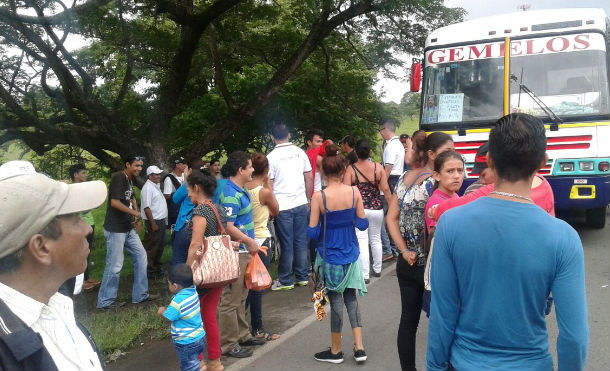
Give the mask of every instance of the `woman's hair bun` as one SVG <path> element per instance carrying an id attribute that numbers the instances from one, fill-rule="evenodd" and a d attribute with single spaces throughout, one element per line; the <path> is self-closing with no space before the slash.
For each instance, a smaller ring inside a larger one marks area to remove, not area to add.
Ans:
<path id="1" fill-rule="evenodd" d="M 336 145 L 334 144 L 328 144 L 325 149 L 325 152 L 326 156 L 330 157 L 333 156 L 337 156 L 338 154 L 338 149 Z"/>

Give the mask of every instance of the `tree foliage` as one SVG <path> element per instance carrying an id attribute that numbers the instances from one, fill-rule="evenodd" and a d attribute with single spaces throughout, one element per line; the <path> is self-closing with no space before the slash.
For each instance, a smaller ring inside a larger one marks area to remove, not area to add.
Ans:
<path id="1" fill-rule="evenodd" d="M 117 157 L 136 152 L 147 155 L 156 164 L 167 165 L 169 152 L 198 158 L 211 151 L 250 148 L 263 149 L 268 145 L 263 135 L 276 121 L 288 122 L 297 136 L 309 127 L 323 128 L 329 137 L 337 137 L 348 132 L 358 135 L 372 134 L 371 124 L 377 121 L 381 112 L 372 88 L 377 70 L 399 62 L 394 57 L 395 53 L 419 54 L 429 30 L 462 19 L 464 10 L 444 8 L 442 0 L 118 0 L 75 0 L 69 5 L 63 0 L 3 0 L 0 12 L 0 143 L 19 138 L 40 155 L 59 145 L 73 145 L 85 150 L 110 167 L 120 165 Z M 68 50 L 69 37 L 86 39 L 86 45 L 77 50 Z"/>

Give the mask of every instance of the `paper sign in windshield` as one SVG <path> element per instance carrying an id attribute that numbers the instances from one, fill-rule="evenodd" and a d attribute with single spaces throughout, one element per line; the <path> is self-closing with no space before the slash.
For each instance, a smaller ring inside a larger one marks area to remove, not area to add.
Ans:
<path id="1" fill-rule="evenodd" d="M 462 121 L 464 94 L 460 93 L 458 94 L 443 94 L 439 95 L 438 114 L 438 122 L 457 122 Z"/>

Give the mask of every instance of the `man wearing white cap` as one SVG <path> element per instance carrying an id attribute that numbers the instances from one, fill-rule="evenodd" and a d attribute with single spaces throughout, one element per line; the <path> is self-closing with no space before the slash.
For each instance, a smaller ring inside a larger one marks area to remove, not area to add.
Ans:
<path id="1" fill-rule="evenodd" d="M 133 260 L 134 281 L 132 293 L 132 303 L 138 303 L 156 299 L 159 295 L 149 295 L 148 291 L 147 264 L 147 255 L 137 232 L 141 227 L 141 215 L 138 208 L 135 196 L 135 190 L 132 180 L 140 174 L 143 164 L 143 158 L 138 156 L 128 156 L 124 162 L 124 169 L 113 174 L 109 185 L 107 209 L 104 225 L 104 233 L 107 249 L 104 273 L 98 295 L 97 307 L 101 309 L 108 309 L 123 306 L 126 302 L 116 302 L 120 276 L 124 259 L 123 248 L 127 249 Z"/>
<path id="2" fill-rule="evenodd" d="M 97 208 L 106 199 L 106 185 L 100 181 L 67 184 L 53 180 L 36 172 L 28 161 L 12 161 L 0 166 L 0 231 L 0 370 L 102 370 L 96 347 L 87 331 L 75 321 L 72 299 L 57 292 L 59 288 L 66 280 L 84 272 L 89 252 L 86 237 L 93 229 L 78 213 Z"/>
<path id="3" fill-rule="evenodd" d="M 156 166 L 154 165 L 148 167 L 146 172 L 148 179 L 142 188 L 140 195 L 141 203 L 141 217 L 145 220 L 146 234 L 143 243 L 145 249 L 147 253 L 148 262 L 147 267 L 149 277 L 154 277 L 161 274 L 161 262 L 165 232 L 167 225 L 168 209 L 166 201 L 160 187 L 160 183 L 162 170 Z"/>

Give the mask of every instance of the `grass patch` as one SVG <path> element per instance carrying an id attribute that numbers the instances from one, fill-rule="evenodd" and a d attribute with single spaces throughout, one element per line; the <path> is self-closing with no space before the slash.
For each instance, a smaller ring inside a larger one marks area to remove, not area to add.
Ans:
<path id="1" fill-rule="evenodd" d="M 165 278 L 155 280 L 149 279 L 149 292 L 162 294 L 162 298 L 158 302 L 134 305 L 128 304 L 124 308 L 109 310 L 97 310 L 96 305 L 98 291 L 86 292 L 75 298 L 76 303 L 75 308 L 77 319 L 83 323 L 91 333 L 106 361 L 112 361 L 119 357 L 122 353 L 141 341 L 165 339 L 170 337 L 169 322 L 160 317 L 156 313 L 159 306 L 168 306 L 170 299 Z M 103 235 L 103 225 L 106 212 L 106 203 L 93 211 L 96 228 L 94 244 L 89 259 L 89 268 L 90 276 L 98 280 L 102 279 L 105 266 L 106 248 L 106 241 Z M 133 262 L 128 252 L 124 250 L 124 260 L 117 300 L 131 303 L 131 291 L 133 283 Z M 166 234 L 166 243 L 161 263 L 165 265 L 170 263 L 172 251 L 169 242 L 169 230 Z"/>
<path id="2" fill-rule="evenodd" d="M 419 123 L 418 119 L 407 119 L 402 121 L 396 132 L 397 135 L 406 134 L 410 136 L 417 130 L 419 129 Z"/>
<path id="3" fill-rule="evenodd" d="M 137 342 L 145 339 L 152 340 L 157 340 L 170 337 L 169 327 L 169 322 L 160 317 L 156 314 L 158 306 L 149 305 L 140 307 L 131 305 L 117 310 L 100 311 L 96 310 L 78 319 L 88 328 L 96 342 L 106 361 L 114 360 L 112 355 L 118 354 L 129 348 Z M 166 306 L 170 302 L 161 304 Z"/>

